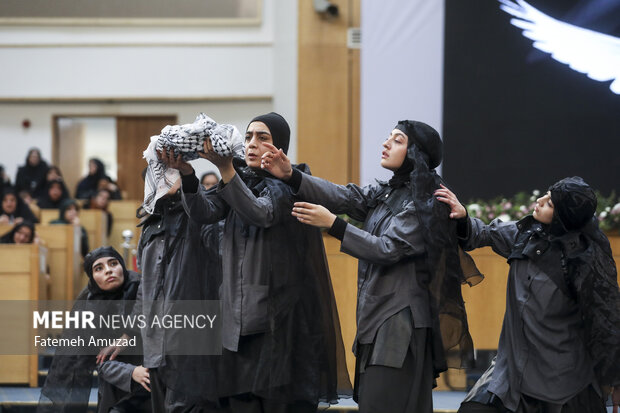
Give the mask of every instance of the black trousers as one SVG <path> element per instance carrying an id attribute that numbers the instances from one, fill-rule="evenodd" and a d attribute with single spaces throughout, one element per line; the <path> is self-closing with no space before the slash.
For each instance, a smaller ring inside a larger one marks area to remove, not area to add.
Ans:
<path id="1" fill-rule="evenodd" d="M 592 386 L 589 386 L 562 405 L 544 401 L 522 394 L 517 409 L 515 413 L 606 413 L 605 403 Z M 470 402 L 462 403 L 457 413 L 510 413 L 510 411 L 504 407 L 498 399 L 498 405 L 491 405 L 475 402 Z"/>
<path id="2" fill-rule="evenodd" d="M 433 379 L 432 359 L 427 344 L 426 334 L 418 334 L 414 333 L 412 337 L 413 345 L 408 350 L 405 359 L 401 368 L 397 368 L 375 365 L 366 366 L 363 373 L 359 374 L 358 383 L 358 404 L 360 413 L 433 413 L 432 397 Z"/>
<path id="3" fill-rule="evenodd" d="M 173 391 L 166 387 L 157 369 L 149 369 L 152 407 L 153 413 L 215 413 L 221 411 L 214 405 L 199 405 L 191 403 L 184 399 L 183 395 Z"/>
<path id="4" fill-rule="evenodd" d="M 285 403 L 267 400 L 252 394 L 246 394 L 229 397 L 226 404 L 229 404 L 220 412 L 231 413 L 315 413 L 317 410 L 317 403 L 312 403 L 305 401 L 298 401 L 290 403 Z"/>

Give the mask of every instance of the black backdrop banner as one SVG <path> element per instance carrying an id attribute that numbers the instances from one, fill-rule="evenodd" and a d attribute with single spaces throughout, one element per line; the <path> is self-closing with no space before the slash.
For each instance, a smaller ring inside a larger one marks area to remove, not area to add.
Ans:
<path id="1" fill-rule="evenodd" d="M 489 198 L 502 194 L 508 197 L 519 191 L 543 190 L 562 177 L 580 175 L 591 185 L 605 194 L 620 189 L 620 95 L 614 94 L 609 87 L 611 82 L 598 82 L 572 69 L 533 47 L 533 42 L 522 34 L 523 30 L 510 23 L 512 16 L 500 9 L 500 2 L 495 0 L 446 0 L 445 27 L 444 94 L 443 136 L 445 147 L 443 175 L 464 202 L 474 198 Z M 528 3 L 549 16 L 564 22 L 620 38 L 620 0 L 532 0 Z"/>

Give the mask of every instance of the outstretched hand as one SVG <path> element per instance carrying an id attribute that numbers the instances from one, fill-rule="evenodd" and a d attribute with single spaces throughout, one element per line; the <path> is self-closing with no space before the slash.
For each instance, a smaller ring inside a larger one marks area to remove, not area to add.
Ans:
<path id="1" fill-rule="evenodd" d="M 167 167 L 179 170 L 181 174 L 186 175 L 190 175 L 193 171 L 193 167 L 186 161 L 184 161 L 181 154 L 175 155 L 174 150 L 170 147 L 164 147 L 162 151 L 157 152 L 158 159 L 162 161 Z"/>
<path id="2" fill-rule="evenodd" d="M 263 153 L 261 161 L 261 168 L 267 171 L 277 178 L 287 181 L 292 175 L 292 169 L 290 160 L 282 150 L 269 143 L 262 143 L 270 151 Z"/>
<path id="3" fill-rule="evenodd" d="M 336 216 L 323 206 L 306 202 L 295 202 L 292 214 L 294 216 L 302 223 L 318 227 L 327 228 L 331 227 L 336 219 Z"/>
<path id="4" fill-rule="evenodd" d="M 467 212 L 464 206 L 460 203 L 455 194 L 442 184 L 440 184 L 440 189 L 436 190 L 434 194 L 438 200 L 447 204 L 451 208 L 450 214 L 450 218 L 454 219 L 458 219 L 463 218 L 467 216 Z"/>

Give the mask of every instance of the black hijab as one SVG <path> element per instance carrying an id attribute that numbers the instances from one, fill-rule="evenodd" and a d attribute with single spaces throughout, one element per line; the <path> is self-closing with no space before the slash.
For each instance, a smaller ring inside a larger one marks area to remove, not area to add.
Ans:
<path id="1" fill-rule="evenodd" d="M 34 224 L 28 221 L 24 221 L 15 225 L 11 230 L 0 237 L 0 244 L 15 244 L 14 236 L 17 231 L 23 227 L 28 227 L 31 231 L 31 239 L 29 243 L 33 242 L 35 235 L 35 228 Z"/>
<path id="2" fill-rule="evenodd" d="M 273 141 L 273 145 L 282 150 L 286 154 L 288 150 L 290 141 L 290 128 L 286 120 L 279 114 L 274 112 L 271 112 L 267 114 L 257 116 L 250 121 L 250 125 L 253 122 L 262 122 L 269 128 Z"/>
<path id="3" fill-rule="evenodd" d="M 38 220 L 32 212 L 30 208 L 21 198 L 18 194 L 15 188 L 9 187 L 4 189 L 2 193 L 2 197 L 0 201 L 0 215 L 6 214 L 8 216 L 12 218 L 18 218 L 20 217 L 27 221 L 34 222 L 38 222 Z M 11 194 L 16 198 L 16 209 L 11 213 L 4 211 L 2 205 L 4 198 Z"/>

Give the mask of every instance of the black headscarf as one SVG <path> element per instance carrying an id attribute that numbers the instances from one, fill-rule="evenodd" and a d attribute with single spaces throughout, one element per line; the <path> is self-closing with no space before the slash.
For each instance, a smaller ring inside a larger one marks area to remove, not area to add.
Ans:
<path id="1" fill-rule="evenodd" d="M 76 198 L 81 199 L 86 199 L 97 193 L 98 188 L 98 184 L 101 179 L 105 178 L 111 181 L 111 180 L 106 174 L 105 167 L 102 161 L 96 158 L 92 158 L 88 161 L 95 163 L 96 169 L 94 173 L 90 173 L 84 178 L 79 182 L 76 191 Z"/>
<path id="2" fill-rule="evenodd" d="M 31 235 L 32 233 L 31 239 L 29 243 L 33 242 L 35 235 L 35 228 L 34 224 L 28 221 L 24 221 L 15 225 L 11 230 L 0 237 L 0 244 L 15 244 L 14 236 L 17 231 L 23 227 L 28 227 L 31 231 Z"/>
<path id="3" fill-rule="evenodd" d="M 595 192 L 589 185 L 585 183 L 581 177 L 576 176 L 565 178 L 552 185 L 549 189 L 554 207 L 554 212 L 550 230 L 552 234 L 559 235 L 571 231 L 577 230 L 581 228 L 590 221 L 596 212 L 597 200 Z"/>
<path id="4" fill-rule="evenodd" d="M 57 178 L 46 182 L 45 189 L 42 195 L 38 198 L 37 205 L 38 206 L 43 209 L 54 209 L 59 207 L 61 203 L 69 197 L 69 193 L 64 182 L 61 178 Z M 57 200 L 52 200 L 48 193 L 53 185 L 58 185 L 61 190 L 61 197 Z"/>
<path id="5" fill-rule="evenodd" d="M 551 243 L 559 253 L 562 266 L 568 289 L 576 300 L 582 313 L 585 332 L 585 341 L 600 385 L 611 386 L 620 384 L 620 313 L 620 290 L 618 286 L 616 267 L 608 239 L 600 229 L 595 214 L 597 200 L 593 189 L 579 177 L 571 177 L 560 180 L 549 188 L 554 208 L 554 215 L 550 228 L 552 232 Z M 551 273 L 554 268 L 542 268 Z"/>
<path id="6" fill-rule="evenodd" d="M 0 202 L 0 215 L 5 214 L 12 218 L 22 218 L 25 220 L 32 222 L 38 222 L 38 220 L 32 212 L 30 208 L 21 198 L 18 194 L 15 188 L 8 187 L 4 189 Z M 11 214 L 3 210 L 2 202 L 7 195 L 12 194 L 16 199 L 16 209 Z"/>
<path id="7" fill-rule="evenodd" d="M 444 182 L 434 169 L 441 163 L 443 146 L 438 132 L 429 125 L 418 121 L 405 120 L 398 122 L 395 128 L 404 132 L 408 138 L 407 160 L 413 165 L 409 177 L 411 194 L 424 237 L 427 256 L 425 262 L 426 267 L 420 270 L 428 272 L 430 279 L 429 287 L 434 324 L 433 331 L 433 364 L 436 375 L 450 367 L 458 368 L 470 366 L 473 362 L 473 343 L 469 333 L 466 313 L 461 291 L 462 283 L 477 284 L 482 278 L 472 259 L 458 248 L 455 221 L 449 218 L 449 207 L 435 198 L 434 193 Z"/>
<path id="8" fill-rule="evenodd" d="M 84 270 L 89 278 L 88 289 L 88 300 L 102 300 L 119 299 L 123 298 L 129 300 L 135 299 L 134 291 L 126 291 L 127 287 L 130 282 L 129 277 L 129 273 L 127 269 L 123 258 L 115 249 L 109 246 L 102 246 L 88 253 L 84 259 Z M 113 291 L 105 291 L 100 288 L 93 277 L 93 271 L 92 267 L 95 261 L 103 257 L 113 257 L 117 259 L 122 267 L 124 279 L 123 284 Z M 134 295 L 134 298 L 124 298 L 130 295 Z"/>
<path id="9" fill-rule="evenodd" d="M 15 186 L 16 186 L 17 191 L 28 190 L 35 198 L 42 194 L 45 183 L 48 166 L 46 162 L 42 159 L 40 151 L 38 148 L 31 148 L 26 156 L 25 165 L 18 168 Z M 29 163 L 29 157 L 35 151 L 39 156 L 39 162 L 35 167 Z"/>
<path id="10" fill-rule="evenodd" d="M 290 128 L 286 120 L 279 114 L 274 112 L 271 112 L 267 114 L 257 116 L 250 121 L 250 125 L 253 122 L 262 122 L 268 127 L 271 133 L 273 141 L 273 145 L 282 150 L 286 154 L 288 150 L 290 141 Z"/>

